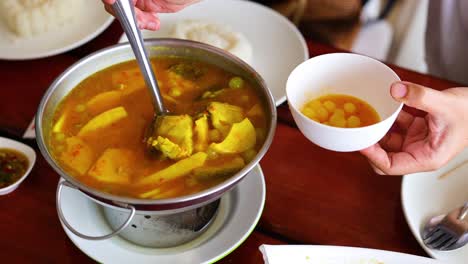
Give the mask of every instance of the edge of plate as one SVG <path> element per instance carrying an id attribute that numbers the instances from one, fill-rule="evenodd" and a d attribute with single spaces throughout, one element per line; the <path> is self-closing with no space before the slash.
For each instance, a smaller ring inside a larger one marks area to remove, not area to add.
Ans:
<path id="1" fill-rule="evenodd" d="M 45 58 L 64 53 L 87 43 L 95 38 L 105 30 L 109 27 L 114 20 L 114 17 L 109 14 L 107 20 L 98 28 L 90 34 L 84 38 L 76 42 L 61 48 L 56 49 L 44 52 L 29 56 L 20 57 L 16 56 L 16 57 L 1 56 L 0 58 L 1 60 L 18 61 L 37 59 Z"/>
<path id="2" fill-rule="evenodd" d="M 416 231 L 412 226 L 410 223 L 407 211 L 407 208 L 405 204 L 404 199 L 405 191 L 408 179 L 408 175 L 404 175 L 402 180 L 401 187 L 401 192 L 400 196 L 403 212 L 407 225 L 409 228 L 415 239 L 416 239 L 418 243 L 429 256 L 434 259 L 437 259 L 431 250 L 430 250 L 425 246 L 420 237 L 420 233 L 416 233 Z"/>
<path id="3" fill-rule="evenodd" d="M 261 178 L 262 194 L 263 192 L 260 208 L 255 218 L 254 223 L 241 238 L 228 249 L 220 254 L 220 255 L 210 260 L 205 261 L 205 263 L 214 263 L 219 261 L 227 256 L 234 251 L 251 235 L 258 223 L 260 219 L 263 212 L 266 199 L 266 185 L 263 171 L 259 163 L 254 169 L 258 169 L 259 175 Z M 83 251 L 75 241 L 70 236 L 68 232 L 70 232 L 63 222 L 59 219 L 61 225 L 67 237 L 80 251 L 91 259 L 98 263 L 102 263 L 86 252 Z M 59 183 L 65 179 L 60 178 L 58 182 Z"/>
<path id="4" fill-rule="evenodd" d="M 259 164 L 255 167 L 257 168 L 261 177 L 262 185 L 262 200 L 260 208 L 254 221 L 254 223 L 250 228 L 238 242 L 236 243 L 229 249 L 223 253 L 218 257 L 212 260 L 209 260 L 208 263 L 214 263 L 224 258 L 230 254 L 243 244 L 247 238 L 251 235 L 258 223 L 263 213 L 265 203 L 266 199 L 266 185 L 264 175 L 260 165 Z"/>

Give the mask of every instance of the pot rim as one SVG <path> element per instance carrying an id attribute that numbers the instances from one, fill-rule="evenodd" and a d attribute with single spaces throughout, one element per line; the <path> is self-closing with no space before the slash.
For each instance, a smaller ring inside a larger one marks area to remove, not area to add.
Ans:
<path id="1" fill-rule="evenodd" d="M 276 127 L 277 119 L 277 114 L 274 99 L 263 78 L 249 65 L 240 59 L 226 51 L 203 43 L 187 40 L 164 38 L 156 39 L 145 39 L 145 46 L 149 47 L 158 46 L 171 46 L 191 48 L 204 50 L 224 58 L 233 62 L 246 72 L 250 73 L 264 92 L 265 97 L 268 109 L 271 115 L 270 122 L 270 126 L 265 140 L 261 148 L 254 159 L 246 165 L 243 169 L 221 183 L 197 193 L 173 198 L 163 199 L 142 199 L 115 195 L 103 192 L 87 186 L 66 173 L 55 161 L 51 155 L 44 140 L 43 125 L 43 118 L 45 107 L 56 88 L 74 71 L 85 64 L 107 54 L 118 50 L 127 49 L 131 50 L 129 43 L 123 43 L 114 45 L 94 52 L 76 62 L 59 75 L 49 87 L 40 102 L 36 116 L 35 122 L 38 147 L 46 160 L 59 175 L 83 192 L 99 200 L 107 202 L 147 206 L 155 205 L 160 206 L 165 209 L 171 209 L 195 205 L 218 197 L 235 186 L 241 179 L 257 165 L 272 143 Z"/>

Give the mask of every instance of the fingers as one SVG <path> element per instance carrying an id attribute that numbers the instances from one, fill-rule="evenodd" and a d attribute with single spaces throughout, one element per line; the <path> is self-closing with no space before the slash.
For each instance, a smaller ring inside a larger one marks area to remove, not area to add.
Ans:
<path id="1" fill-rule="evenodd" d="M 110 5 L 114 4 L 116 0 L 102 0 L 103 3 L 106 4 Z"/>
<path id="2" fill-rule="evenodd" d="M 382 167 L 389 167 L 389 165 L 385 163 L 389 162 L 387 152 L 383 149 L 381 147 L 378 143 L 374 145 L 360 151 L 360 153 L 366 157 L 373 168 L 375 172 L 381 175 L 385 175 L 386 173 L 385 172 L 381 170 L 382 164 L 386 165 Z"/>
<path id="3" fill-rule="evenodd" d="M 139 29 L 157 30 L 160 28 L 160 21 L 156 13 L 146 12 L 139 10 L 141 9 L 135 8 L 135 14 Z M 112 0 L 103 0 L 103 2 L 106 1 L 104 6 L 106 11 L 112 15 L 115 16 L 114 10 L 113 9 L 111 5 L 110 5 L 106 3 Z M 115 2 L 115 0 L 112 1 Z"/>
<path id="4" fill-rule="evenodd" d="M 142 10 L 153 12 L 162 13 L 172 13 L 177 12 L 181 10 L 190 5 L 200 1 L 201 0 L 164 0 L 158 1 L 146 0 L 139 0 L 137 3 L 137 7 L 138 7 Z"/>
<path id="5" fill-rule="evenodd" d="M 408 82 L 396 82 L 392 84 L 390 92 L 393 98 L 400 102 L 402 102 L 409 106 L 422 110 L 429 113 L 435 113 L 445 109 L 441 107 L 445 105 L 443 102 L 446 101 L 445 95 L 441 92 L 436 90 L 412 83 Z"/>
<path id="6" fill-rule="evenodd" d="M 423 168 L 419 162 L 410 153 L 404 152 L 386 152 L 381 146 L 377 144 L 361 151 L 362 154 L 368 158 L 371 165 L 378 174 L 385 175 L 401 175 L 423 171 L 428 169 Z"/>
<path id="7" fill-rule="evenodd" d="M 104 0 L 103 1 L 105 10 L 110 14 L 115 17 L 115 14 L 111 5 L 106 3 Z M 106 1 L 110 1 L 112 0 L 108 0 Z"/>
<path id="8" fill-rule="evenodd" d="M 135 9 L 136 13 L 135 13 L 138 23 L 139 29 L 158 30 L 160 27 L 160 21 L 156 13 L 151 13 L 142 11 L 138 9 Z"/>
<path id="9" fill-rule="evenodd" d="M 394 152 L 401 151 L 404 139 L 402 135 L 398 133 L 392 132 L 388 134 L 379 142 L 379 143 L 383 149 L 387 151 Z"/>
<path id="10" fill-rule="evenodd" d="M 396 122 L 399 128 L 403 130 L 407 130 L 411 125 L 413 122 L 415 117 L 412 115 L 402 110 L 399 114 L 396 120 Z"/>

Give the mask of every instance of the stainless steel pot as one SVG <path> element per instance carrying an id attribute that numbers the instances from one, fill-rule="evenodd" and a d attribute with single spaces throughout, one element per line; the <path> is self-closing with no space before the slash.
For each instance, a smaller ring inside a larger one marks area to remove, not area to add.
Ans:
<path id="1" fill-rule="evenodd" d="M 129 44 L 120 44 L 96 52 L 82 59 L 70 67 L 54 81 L 42 98 L 36 117 L 36 132 L 38 145 L 41 152 L 48 162 L 66 181 L 62 182 L 57 190 L 57 207 L 59 216 L 67 227 L 71 228 L 63 217 L 60 207 L 60 192 L 63 186 L 76 188 L 95 201 L 106 207 L 111 207 L 119 211 L 127 212 L 127 220 L 111 234 L 105 236 L 93 237 L 80 234 L 77 230 L 70 229 L 77 235 L 87 239 L 106 239 L 123 231 L 131 222 L 134 215 L 144 215 L 149 213 L 168 216 L 200 208 L 219 199 L 225 192 L 233 188 L 262 158 L 271 144 L 276 126 L 276 109 L 274 100 L 264 81 L 257 72 L 241 60 L 227 52 L 211 46 L 193 41 L 170 39 L 154 39 L 145 41 L 149 57 L 155 57 L 172 55 L 191 58 L 210 63 L 225 69 L 254 83 L 261 95 L 268 109 L 268 128 L 266 140 L 255 158 L 240 171 L 222 183 L 198 193 L 181 197 L 157 200 L 149 200 L 118 196 L 103 192 L 85 185 L 66 173 L 52 156 L 49 151 L 49 138 L 53 115 L 58 105 L 65 96 L 77 85 L 92 74 L 115 64 L 135 59 Z"/>

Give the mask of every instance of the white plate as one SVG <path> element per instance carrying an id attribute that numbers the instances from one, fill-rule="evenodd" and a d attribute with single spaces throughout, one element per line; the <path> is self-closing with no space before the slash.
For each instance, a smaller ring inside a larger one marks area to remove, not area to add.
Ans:
<path id="1" fill-rule="evenodd" d="M 86 2 L 79 19 L 77 19 L 72 23 L 61 28 L 59 30 L 47 32 L 47 33 L 29 38 L 18 38 L 8 30 L 5 24 L 0 19 L 0 59 L 17 60 L 33 59 L 46 57 L 62 53 L 77 47 L 91 40 L 107 28 L 113 20 L 113 17 L 106 13 L 101 2 L 96 0 L 82 0 Z"/>
<path id="2" fill-rule="evenodd" d="M 195 240 L 181 246 L 165 249 L 146 248 L 131 243 L 119 237 L 115 237 L 105 241 L 92 241 L 81 239 L 73 234 L 61 223 L 67 235 L 77 247 L 90 257 L 101 263 L 156 263 L 160 264 L 169 263 L 203 263 L 214 262 L 224 257 L 235 249 L 250 235 L 260 218 L 265 202 L 265 183 L 261 168 L 257 165 L 233 190 L 222 197 L 218 213 L 214 221 L 207 231 Z M 62 199 L 61 204 L 65 217 L 73 227 L 85 234 L 94 235 L 109 233 L 110 229 L 100 208 L 96 204 L 77 191 L 69 188 L 64 188 L 62 192 Z"/>
<path id="3" fill-rule="evenodd" d="M 170 32 L 175 24 L 180 21 L 187 19 L 194 19 L 208 21 L 214 23 L 227 25 L 235 31 L 243 33 L 252 45 L 253 55 L 250 65 L 263 77 L 274 98 L 277 106 L 286 100 L 285 87 L 287 79 L 291 71 L 298 65 L 310 57 L 309 55 L 306 43 L 302 35 L 292 23 L 283 16 L 271 9 L 259 4 L 252 2 L 240 0 L 203 0 L 179 12 L 171 14 L 160 14 L 161 25 L 161 29 L 155 32 L 151 31 L 143 31 L 143 38 L 158 38 L 169 37 Z M 128 41 L 124 35 L 120 40 L 120 42 Z"/>
<path id="4" fill-rule="evenodd" d="M 464 162 L 468 161 L 468 148 L 444 167 L 436 171 L 432 172 L 421 173 L 404 176 L 402 184 L 402 203 L 405 216 L 411 230 L 418 241 L 428 254 L 437 259 L 443 260 L 447 263 L 467 263 L 468 259 L 468 245 L 454 251 L 438 251 L 427 248 L 422 241 L 420 233 L 427 220 L 436 215 L 445 214 L 458 206 L 462 206 L 465 201 L 468 201 L 468 162 L 454 170 L 444 177 L 440 178 L 443 175 Z"/>
<path id="5" fill-rule="evenodd" d="M 335 246 L 296 245 L 262 245 L 260 248 L 263 254 L 265 260 L 268 260 L 267 264 L 281 264 L 285 263 L 306 264 L 320 263 L 333 264 L 434 264 L 441 263 L 433 259 L 395 252 L 371 249 Z"/>

